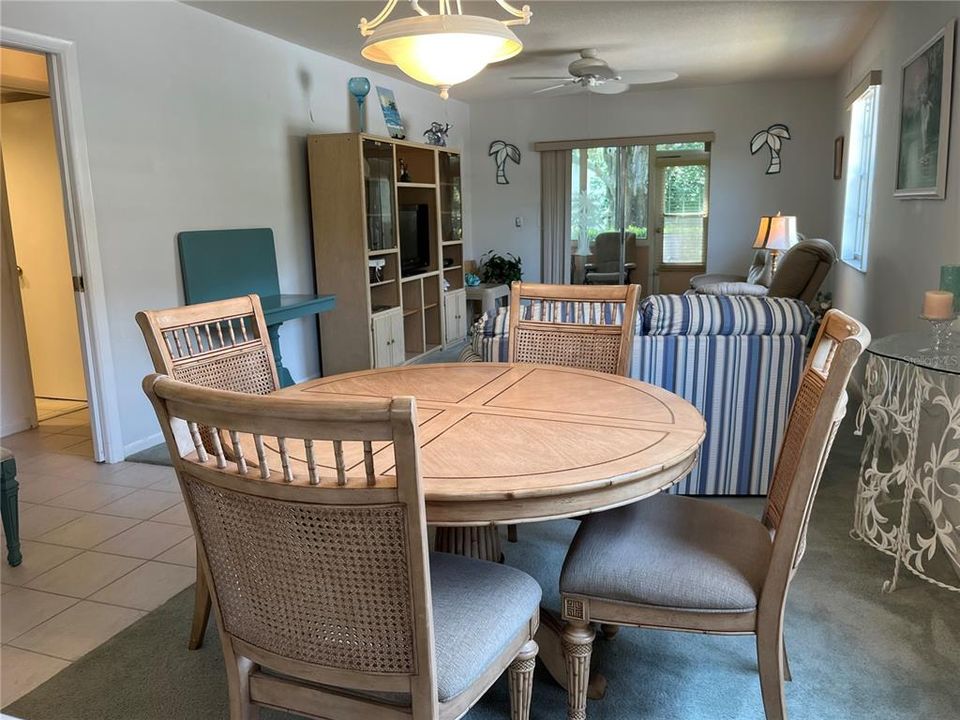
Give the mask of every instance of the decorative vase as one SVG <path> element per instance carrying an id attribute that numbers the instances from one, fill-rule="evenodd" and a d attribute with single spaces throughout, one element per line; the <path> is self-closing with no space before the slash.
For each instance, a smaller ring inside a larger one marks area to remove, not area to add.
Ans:
<path id="1" fill-rule="evenodd" d="M 364 77 L 351 77 L 348 82 L 348 89 L 357 102 L 360 125 L 359 132 L 364 133 L 366 130 L 364 107 L 366 97 L 370 91 L 370 82 L 368 78 Z"/>

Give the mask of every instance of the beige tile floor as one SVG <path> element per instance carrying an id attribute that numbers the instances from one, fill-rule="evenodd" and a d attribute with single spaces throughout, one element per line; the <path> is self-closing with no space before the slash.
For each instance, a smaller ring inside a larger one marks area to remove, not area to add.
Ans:
<path id="1" fill-rule="evenodd" d="M 195 578 L 195 544 L 172 468 L 130 463 L 107 465 L 93 463 L 86 409 L 43 421 L 38 429 L 2 438 L 2 444 L 15 452 L 20 486 L 20 511 L 22 564 L 14 569 L 7 564 L 5 546 L 0 571 L 0 708 L 14 701 L 188 586 Z"/>

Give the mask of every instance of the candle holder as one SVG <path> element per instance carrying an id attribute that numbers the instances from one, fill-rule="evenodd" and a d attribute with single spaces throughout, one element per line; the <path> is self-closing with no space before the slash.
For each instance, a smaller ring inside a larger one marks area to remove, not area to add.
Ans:
<path id="1" fill-rule="evenodd" d="M 351 77 L 348 82 L 348 89 L 355 99 L 358 105 L 358 111 L 360 123 L 360 127 L 359 131 L 362 133 L 366 131 L 364 107 L 365 99 L 370 91 L 370 82 L 368 78 L 362 77 Z"/>
<path id="2" fill-rule="evenodd" d="M 955 314 L 950 317 L 930 317 L 922 314 L 920 317 L 930 323 L 933 336 L 933 347 L 921 349 L 921 352 L 926 352 L 931 354 L 938 355 L 952 346 L 948 342 L 951 333 L 950 329 L 952 324 L 959 317 Z"/>

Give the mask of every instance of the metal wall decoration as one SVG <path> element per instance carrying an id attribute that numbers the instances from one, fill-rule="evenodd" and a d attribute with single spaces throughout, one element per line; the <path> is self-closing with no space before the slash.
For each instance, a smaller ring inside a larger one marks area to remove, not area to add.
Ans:
<path id="1" fill-rule="evenodd" d="M 438 122 L 432 122 L 430 128 L 426 130 L 423 134 L 428 144 L 446 148 L 447 142 L 447 135 L 452 126 L 450 123 L 442 124 Z"/>
<path id="2" fill-rule="evenodd" d="M 489 145 L 488 155 L 493 156 L 496 167 L 496 183 L 504 185 L 510 183 L 506 175 L 506 164 L 509 159 L 516 164 L 519 165 L 521 161 L 521 154 L 518 148 L 514 145 L 502 140 L 495 140 Z"/>
<path id="3" fill-rule="evenodd" d="M 750 141 L 750 154 L 756 154 L 765 146 L 769 148 L 770 160 L 766 171 L 767 175 L 781 173 L 781 163 L 780 152 L 783 140 L 791 139 L 790 131 L 786 125 L 778 123 L 756 133 Z"/>

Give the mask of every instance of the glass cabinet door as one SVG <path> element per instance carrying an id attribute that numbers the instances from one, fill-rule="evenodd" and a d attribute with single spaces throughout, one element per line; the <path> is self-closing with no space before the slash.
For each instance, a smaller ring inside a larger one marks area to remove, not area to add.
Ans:
<path id="1" fill-rule="evenodd" d="M 441 238 L 443 242 L 458 242 L 462 240 L 462 211 L 460 155 L 441 151 L 439 153 L 441 229 Z"/>
<path id="2" fill-rule="evenodd" d="M 367 242 L 369 251 L 386 250 L 396 247 L 395 216 L 394 167 L 393 145 L 372 140 L 363 140 L 363 167 L 366 198 L 367 228 Z"/>

